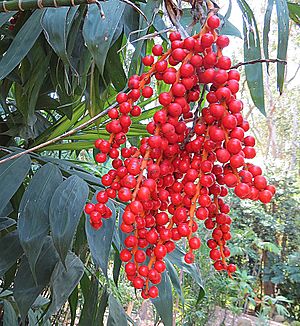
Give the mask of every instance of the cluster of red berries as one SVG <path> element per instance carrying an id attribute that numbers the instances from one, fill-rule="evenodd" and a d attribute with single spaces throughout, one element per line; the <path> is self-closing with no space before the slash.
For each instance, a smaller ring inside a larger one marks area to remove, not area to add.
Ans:
<path id="1" fill-rule="evenodd" d="M 134 75 L 128 81 L 129 93 L 119 93 L 116 98 L 118 106 L 110 110 L 108 115 L 111 120 L 105 127 L 110 136 L 109 140 L 99 139 L 94 143 L 99 152 L 96 156 L 96 161 L 102 163 L 112 158 L 112 169 L 102 177 L 102 182 L 106 189 L 97 194 L 97 204 L 87 203 L 85 210 L 89 215 L 92 226 L 97 229 L 101 227 L 103 218 L 111 217 L 111 210 L 105 205 L 111 197 L 127 203 L 122 219 L 121 230 L 128 234 L 124 243 L 125 247 L 120 254 L 121 260 L 126 263 L 125 268 L 126 275 L 136 289 L 141 289 L 143 298 L 154 298 L 158 296 L 157 284 L 161 282 L 161 275 L 166 269 L 165 256 L 175 249 L 175 242 L 187 237 L 188 251 L 184 258 L 186 263 L 193 263 L 195 257 L 193 251 L 199 249 L 202 241 L 194 235 L 198 228 L 197 220 L 203 221 L 206 228 L 212 230 L 212 237 L 207 243 L 216 270 L 226 270 L 230 276 L 236 269 L 235 265 L 226 263 L 226 258 L 231 255 L 226 243 L 231 238 L 230 229 L 231 219 L 228 215 L 230 209 L 223 199 L 228 193 L 227 188 L 233 188 L 236 195 L 243 199 L 259 200 L 264 203 L 269 203 L 276 189 L 268 184 L 259 167 L 245 161 L 256 156 L 254 147 L 255 141 L 252 136 L 244 136 L 250 127 L 241 114 L 243 103 L 235 98 L 239 88 L 240 74 L 235 70 L 230 70 L 231 59 L 222 55 L 222 49 L 230 44 L 227 36 L 217 36 L 216 30 L 219 26 L 221 20 L 216 16 L 211 14 L 200 33 L 182 40 L 180 34 L 176 32 L 170 33 L 171 49 L 164 53 L 161 45 L 155 45 L 152 50 L 153 55 L 148 55 L 141 60 L 148 70 L 140 76 Z M 161 109 L 154 114 L 152 121 L 147 124 L 148 137 L 142 139 L 139 148 L 126 144 L 126 135 L 132 122 L 130 118 L 141 115 L 141 108 L 135 104 L 141 97 L 150 98 L 153 94 L 153 89 L 149 84 L 152 77 L 171 86 L 169 90 L 158 95 Z M 194 115 L 198 110 L 198 102 L 202 102 L 201 95 L 205 90 L 208 106 L 203 109 L 200 117 Z"/>

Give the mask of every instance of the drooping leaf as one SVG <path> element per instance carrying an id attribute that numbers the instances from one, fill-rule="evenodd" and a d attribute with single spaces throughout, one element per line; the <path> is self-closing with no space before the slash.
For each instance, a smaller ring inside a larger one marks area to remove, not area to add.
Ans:
<path id="1" fill-rule="evenodd" d="M 259 60 L 261 59 L 261 50 L 259 33 L 256 21 L 253 12 L 245 0 L 236 0 L 239 6 L 243 15 L 243 26 L 244 48 L 244 61 Z M 256 64 L 251 64 L 245 65 L 245 70 L 247 82 L 250 91 L 251 97 L 255 105 L 260 111 L 262 114 L 266 115 L 265 108 L 264 89 L 262 64 L 258 63 Z"/>
<path id="2" fill-rule="evenodd" d="M 112 294 L 110 294 L 109 297 L 108 301 L 109 305 L 109 314 L 107 322 L 107 326 L 117 326 L 124 325 L 124 326 L 128 325 L 127 320 L 126 314 L 122 306 Z"/>
<path id="3" fill-rule="evenodd" d="M 94 276 L 92 276 L 91 281 L 87 276 L 88 282 L 88 286 L 86 290 L 87 291 L 83 291 L 84 297 L 84 304 L 82 309 L 81 312 L 79 323 L 81 325 L 97 325 L 96 321 L 98 309 L 98 305 L 99 285 L 99 280 Z"/>
<path id="4" fill-rule="evenodd" d="M 189 273 L 196 283 L 200 288 L 200 292 L 204 295 L 205 293 L 203 288 L 201 276 L 199 268 L 195 263 L 191 264 L 189 264 L 185 263 L 184 258 L 185 253 L 177 246 L 174 251 L 168 254 L 168 259 L 171 263 L 177 265 L 181 270 L 182 268 L 185 272 Z"/>
<path id="5" fill-rule="evenodd" d="M 278 25 L 278 31 L 277 54 L 277 58 L 282 60 L 286 60 L 287 56 L 287 51 L 289 35 L 289 13 L 288 6 L 286 0 L 275 0 L 276 6 Z M 277 62 L 277 86 L 280 93 L 282 95 L 285 73 L 285 64 Z"/>
<path id="6" fill-rule="evenodd" d="M 11 232 L 0 238 L 0 246 L 1 250 L 0 255 L 0 276 L 4 275 L 4 273 L 10 269 L 21 255 L 23 252 L 23 250 L 20 244 L 18 232 L 16 229 L 15 231 Z"/>
<path id="7" fill-rule="evenodd" d="M 77 310 L 78 301 L 79 297 L 78 292 L 78 287 L 79 286 L 75 287 L 73 291 L 69 297 L 68 300 L 70 308 L 71 318 L 71 325 L 75 325 L 74 324 L 76 318 Z"/>
<path id="8" fill-rule="evenodd" d="M 40 34 L 42 30 L 40 22 L 41 17 L 44 13 L 44 10 L 35 10 L 21 28 L 14 39 L 0 62 L 0 81 L 4 78 L 20 63 L 30 50 Z"/>
<path id="9" fill-rule="evenodd" d="M 101 4 L 105 14 L 105 18 L 101 18 L 98 6 L 94 4 L 90 5 L 88 9 L 87 15 L 84 22 L 83 30 L 83 34 L 86 44 L 88 48 L 92 54 L 95 61 L 101 74 L 103 74 L 106 57 L 109 49 L 112 43 L 113 38 L 117 39 L 122 31 L 120 28 L 118 30 L 118 25 L 123 13 L 125 6 L 125 4 L 116 0 L 112 0 Z M 117 31 L 118 35 L 115 35 Z"/>
<path id="10" fill-rule="evenodd" d="M 16 221 L 13 219 L 6 217 L 0 217 L 0 231 L 6 230 L 13 225 L 16 224 Z"/>
<path id="11" fill-rule="evenodd" d="M 65 261 L 65 267 L 60 260 L 56 265 L 52 275 L 50 284 L 51 286 L 52 300 L 44 320 L 47 320 L 52 314 L 56 313 L 67 300 L 79 282 L 83 275 L 84 271 L 84 266 L 81 260 L 72 252 L 68 252 Z"/>
<path id="12" fill-rule="evenodd" d="M 107 269 L 111 247 L 113 235 L 115 227 L 116 215 L 115 209 L 113 204 L 109 201 L 107 204 L 112 212 L 112 217 L 108 219 L 103 219 L 103 226 L 99 230 L 95 230 L 90 224 L 88 216 L 86 218 L 86 225 L 85 225 L 88 243 L 94 263 L 95 265 L 100 267 L 105 276 L 107 276 Z M 92 201 L 95 202 L 95 197 Z"/>
<path id="13" fill-rule="evenodd" d="M 271 18 L 272 12 L 274 1 L 275 0 L 268 0 L 267 8 L 265 14 L 264 18 L 263 37 L 263 45 L 264 55 L 266 59 L 269 59 L 269 37 Z M 267 63 L 267 70 L 269 73 L 269 63 Z"/>
<path id="14" fill-rule="evenodd" d="M 51 232 L 55 247 L 57 250 L 62 261 L 64 262 L 72 243 L 73 238 L 79 222 L 83 209 L 88 197 L 89 191 L 88 184 L 76 175 L 73 175 L 60 184 L 55 191 L 51 200 L 49 213 L 49 217 Z"/>
<path id="15" fill-rule="evenodd" d="M 105 67 L 105 74 L 107 74 L 112 82 L 116 90 L 119 92 L 126 86 L 126 77 L 120 57 L 120 56 L 117 52 L 120 48 L 122 44 L 122 37 L 119 37 L 119 38 L 115 43 L 109 50 L 107 56 Z"/>
<path id="16" fill-rule="evenodd" d="M 4 163 L 0 164 L 0 213 L 5 207 L 8 203 L 11 198 L 19 188 L 27 174 L 31 166 L 31 161 L 29 155 L 24 155 L 16 159 L 10 160 Z"/>
<path id="17" fill-rule="evenodd" d="M 184 298 L 179 278 L 176 270 L 173 264 L 167 259 L 166 260 L 166 265 L 168 273 L 169 276 L 173 286 L 180 298 L 183 305 L 184 305 Z"/>
<path id="18" fill-rule="evenodd" d="M 34 176 L 28 186 L 21 200 L 19 212 L 18 226 L 20 241 L 28 260 L 34 278 L 36 279 L 35 266 L 44 242 L 47 237 L 49 229 L 49 209 L 52 196 L 55 191 L 62 181 L 63 181 L 61 173 L 58 167 L 53 164 L 49 163 L 39 169 Z"/>
<path id="19" fill-rule="evenodd" d="M 159 290 L 159 297 L 155 298 L 156 299 L 151 299 L 158 313 L 162 320 L 164 326 L 172 326 L 173 324 L 173 299 L 171 282 L 167 272 L 165 271 L 162 275 L 162 279 L 160 284 L 157 285 L 157 286 Z"/>
<path id="20" fill-rule="evenodd" d="M 68 32 L 72 23 L 78 7 L 71 8 L 65 7 L 60 8 L 47 8 L 45 12 L 41 21 L 42 26 L 47 40 L 55 52 L 61 59 L 66 67 L 70 66 L 70 61 L 67 52 L 67 40 Z"/>
<path id="21" fill-rule="evenodd" d="M 56 264 L 59 259 L 53 244 L 51 237 L 47 237 L 47 239 L 44 243 L 41 253 L 36 264 L 36 274 L 37 278 L 35 282 L 27 259 L 25 255 L 22 258 L 20 266 L 15 279 L 14 289 L 13 291 L 14 297 L 19 309 L 22 319 L 24 320 L 30 308 L 44 288 L 48 285 L 53 271 Z"/>
<path id="22" fill-rule="evenodd" d="M 14 309 L 12 304 L 7 300 L 4 300 L 3 305 L 3 313 L 4 311 L 3 320 L 3 326 L 19 326 L 18 319 L 15 309 Z"/>

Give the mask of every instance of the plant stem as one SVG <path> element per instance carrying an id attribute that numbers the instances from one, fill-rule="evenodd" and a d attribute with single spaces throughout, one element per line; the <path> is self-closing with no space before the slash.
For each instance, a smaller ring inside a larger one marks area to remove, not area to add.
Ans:
<path id="1" fill-rule="evenodd" d="M 115 103 L 109 107 L 95 116 L 84 123 L 69 131 L 59 136 L 49 140 L 45 142 L 21 152 L 11 156 L 4 159 L 0 160 L 0 164 L 4 163 L 10 160 L 15 159 L 24 155 L 30 153 L 47 146 L 63 139 L 74 134 L 79 131 L 85 128 L 94 122 L 101 117 L 107 114 L 110 109 L 115 107 L 116 105 L 117 107 L 117 103 Z"/>
<path id="2" fill-rule="evenodd" d="M 230 69 L 236 69 L 240 67 L 241 66 L 250 64 L 263 63 L 281 63 L 285 65 L 288 63 L 286 62 L 288 61 L 279 59 L 275 58 L 277 59 L 263 59 L 253 60 L 245 62 L 241 62 L 231 67 Z"/>

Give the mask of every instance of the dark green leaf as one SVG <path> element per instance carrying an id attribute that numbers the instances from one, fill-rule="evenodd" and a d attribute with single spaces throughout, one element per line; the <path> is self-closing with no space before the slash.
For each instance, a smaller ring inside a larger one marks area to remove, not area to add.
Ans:
<path id="1" fill-rule="evenodd" d="M 127 320 L 126 314 L 123 308 L 117 300 L 111 293 L 109 296 L 108 302 L 109 304 L 109 314 L 107 322 L 107 326 L 124 326 L 128 325 Z"/>
<path id="2" fill-rule="evenodd" d="M 3 305 L 3 309 L 4 313 L 3 318 L 3 326 L 17 326 L 19 325 L 18 320 L 17 314 L 16 314 L 15 310 L 10 302 L 6 300 L 4 300 Z"/>
<path id="3" fill-rule="evenodd" d="M 184 298 L 180 282 L 177 272 L 173 264 L 167 259 L 166 260 L 166 265 L 168 273 L 169 276 L 173 286 L 175 289 L 181 300 L 182 304 L 184 304 Z"/>
<path id="4" fill-rule="evenodd" d="M 185 253 L 178 247 L 176 247 L 174 251 L 170 253 L 169 252 L 168 258 L 171 263 L 176 265 L 181 269 L 182 269 L 191 275 L 200 288 L 203 293 L 204 293 L 204 289 L 203 289 L 201 276 L 200 271 L 198 267 L 195 263 L 193 264 L 189 264 L 185 263 L 184 258 Z"/>
<path id="5" fill-rule="evenodd" d="M 104 316 L 108 302 L 108 299 L 109 295 L 107 291 L 107 286 L 105 285 L 103 289 L 99 305 L 99 307 L 97 315 L 97 325 L 103 325 L 103 322 Z"/>
<path id="6" fill-rule="evenodd" d="M 67 52 L 67 40 L 68 32 L 72 23 L 74 16 L 78 8 L 73 8 L 63 7 L 61 8 L 48 8 L 45 12 L 41 21 L 42 26 L 47 40 L 55 52 L 62 60 L 65 66 L 68 67 L 70 64 L 69 58 Z M 70 10 L 72 10 L 72 15 L 70 15 Z"/>
<path id="7" fill-rule="evenodd" d="M 91 281 L 88 277 L 89 282 L 88 283 L 88 287 L 87 291 L 84 292 L 84 304 L 82 309 L 81 312 L 79 324 L 82 325 L 97 325 L 96 320 L 98 308 L 98 304 L 99 284 L 99 280 L 94 276 L 92 276 Z"/>
<path id="8" fill-rule="evenodd" d="M 76 318 L 77 312 L 78 298 L 79 300 L 78 293 L 78 287 L 75 287 L 75 288 L 72 293 L 69 297 L 68 300 L 70 308 L 71 318 L 71 326 L 74 325 L 75 320 Z"/>
<path id="9" fill-rule="evenodd" d="M 27 174 L 31 166 L 31 161 L 29 155 L 24 155 L 16 159 L 10 160 L 4 163 L 0 164 L 0 214 L 2 210 L 6 206 L 11 198 L 19 188 Z"/>
<path id="10" fill-rule="evenodd" d="M 114 256 L 114 260 L 113 275 L 113 279 L 116 286 L 118 287 L 118 281 L 120 273 L 120 269 L 121 269 L 122 262 L 120 258 L 119 252 L 117 251 L 116 251 Z"/>
<path id="11" fill-rule="evenodd" d="M 239 6 L 243 15 L 243 25 L 244 47 L 244 61 L 259 60 L 261 59 L 261 50 L 259 33 L 256 21 L 253 12 L 245 0 L 236 0 Z M 265 108 L 264 89 L 262 64 L 258 63 L 253 65 L 254 64 L 245 65 L 245 69 L 246 77 L 251 96 L 254 103 L 259 110 L 262 114 L 266 115 Z"/>
<path id="12" fill-rule="evenodd" d="M 107 75 L 112 82 L 116 90 L 119 92 L 126 86 L 126 77 L 120 57 L 121 56 L 117 52 L 120 48 L 122 44 L 122 36 L 120 36 L 118 40 L 115 43 L 109 50 L 107 56 L 105 67 L 105 75 Z"/>
<path id="13" fill-rule="evenodd" d="M 103 273 L 107 276 L 107 269 L 111 247 L 113 235 L 115 227 L 116 215 L 114 205 L 109 201 L 107 205 L 112 211 L 112 217 L 108 219 L 103 219 L 103 226 L 99 230 L 95 230 L 91 225 L 87 215 L 86 222 L 86 231 L 88 244 L 90 249 L 93 260 L 95 265 L 100 267 Z M 93 200 L 95 203 L 95 198 Z"/>
<path id="14" fill-rule="evenodd" d="M 289 35 L 289 12 L 286 0 L 275 0 L 276 6 L 278 25 L 278 31 L 277 54 L 277 58 L 282 60 L 286 60 L 287 56 L 287 51 Z M 285 73 L 285 65 L 282 63 L 277 63 L 277 86 L 280 93 L 282 95 Z"/>
<path id="15" fill-rule="evenodd" d="M 44 13 L 44 10 L 35 10 L 32 14 L 21 28 L 3 57 L 0 63 L 0 80 L 7 76 L 24 58 L 32 47 L 40 34 L 42 30 L 40 22 L 41 17 Z"/>
<path id="16" fill-rule="evenodd" d="M 274 1 L 275 0 L 268 0 L 267 8 L 265 14 L 264 18 L 263 37 L 263 45 L 264 55 L 266 59 L 269 59 L 269 37 L 271 18 L 272 12 Z M 267 63 L 267 71 L 269 74 L 269 63 Z"/>
<path id="17" fill-rule="evenodd" d="M 50 284 L 51 286 L 52 299 L 51 304 L 49 308 L 45 317 L 46 321 L 52 314 L 56 313 L 67 300 L 79 282 L 83 275 L 84 271 L 84 266 L 81 260 L 72 252 L 68 252 L 65 262 L 65 267 L 60 260 L 55 267 L 52 275 Z"/>
<path id="18" fill-rule="evenodd" d="M 15 231 L 11 232 L 0 238 L 0 246 L 1 250 L 0 257 L 0 276 L 1 276 L 13 266 L 16 261 L 21 255 L 23 252 L 23 250 L 20 244 L 18 232 L 16 229 Z"/>
<path id="19" fill-rule="evenodd" d="M 13 292 L 15 300 L 18 306 L 22 319 L 24 320 L 30 308 L 44 288 L 48 285 L 53 271 L 56 264 L 59 259 L 53 244 L 51 237 L 47 237 L 47 240 L 45 241 L 41 252 L 36 265 L 36 274 L 37 278 L 36 283 L 31 272 L 29 264 L 26 256 L 22 256 L 21 264 L 18 271 L 15 279 L 15 283 Z"/>
<path id="20" fill-rule="evenodd" d="M 33 177 L 22 198 L 20 206 L 18 225 L 19 235 L 21 244 L 28 259 L 33 276 L 36 277 L 35 266 L 44 242 L 47 237 L 49 229 L 49 209 L 52 196 L 56 189 L 63 181 L 59 168 L 51 163 L 48 163 L 39 169 Z"/>
<path id="21" fill-rule="evenodd" d="M 0 217 L 0 231 L 6 230 L 13 225 L 16 224 L 16 221 L 13 219 L 6 217 Z"/>
<path id="22" fill-rule="evenodd" d="M 88 184 L 79 177 L 74 175 L 65 180 L 64 182 L 59 185 L 54 193 L 50 203 L 49 218 L 51 230 L 51 234 L 56 248 L 63 263 L 64 262 L 69 249 L 70 249 L 75 232 L 82 214 L 83 208 L 87 200 L 89 192 Z"/>
<path id="23" fill-rule="evenodd" d="M 151 299 L 158 313 L 162 320 L 164 326 L 172 326 L 173 324 L 173 299 L 171 283 L 167 272 L 165 271 L 162 275 L 162 279 L 160 284 L 157 286 L 159 290 L 159 295 L 160 296 L 155 299 Z"/>
<path id="24" fill-rule="evenodd" d="M 93 4 L 89 6 L 88 11 L 86 18 L 84 22 L 83 30 L 83 34 L 86 44 L 92 55 L 98 67 L 101 74 L 103 74 L 106 57 L 109 49 L 112 43 L 113 38 L 117 39 L 119 36 L 122 30 L 118 29 L 118 25 L 123 13 L 125 6 L 125 4 L 116 0 L 111 0 L 108 2 L 103 2 L 101 5 L 105 14 L 105 18 L 101 18 L 99 9 L 97 5 Z M 117 31 L 118 35 L 114 35 Z"/>
<path id="25" fill-rule="evenodd" d="M 300 5 L 295 3 L 288 2 L 289 17 L 298 25 L 300 26 Z"/>

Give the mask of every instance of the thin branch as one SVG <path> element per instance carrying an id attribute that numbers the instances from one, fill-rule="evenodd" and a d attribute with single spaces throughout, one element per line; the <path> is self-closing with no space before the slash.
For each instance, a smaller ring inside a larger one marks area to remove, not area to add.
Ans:
<path id="1" fill-rule="evenodd" d="M 300 68 L 300 64 L 299 64 L 293 76 L 294 77 L 292 77 L 285 83 L 288 84 L 294 80 L 298 73 Z"/>
<path id="2" fill-rule="evenodd" d="M 61 135 L 47 141 L 34 147 L 30 148 L 29 149 L 16 154 L 1 160 L 0 159 L 0 164 L 2 164 L 13 159 L 15 159 L 24 155 L 35 151 L 45 147 L 63 139 L 74 134 L 79 131 L 84 129 L 85 128 L 90 125 L 101 117 L 107 114 L 110 109 L 118 105 L 115 103 L 89 120 L 73 129 Z"/>
<path id="3" fill-rule="evenodd" d="M 230 69 L 236 69 L 244 65 L 260 63 L 281 63 L 285 65 L 288 63 L 286 62 L 288 61 L 279 59 L 275 58 L 277 59 L 263 59 L 253 60 L 245 62 L 241 62 L 231 67 Z"/>
<path id="4" fill-rule="evenodd" d="M 0 1 L 0 12 L 23 11 L 31 10 L 36 9 L 40 9 L 50 7 L 58 7 L 69 6 L 69 7 L 78 5 L 83 4 L 95 4 L 99 7 L 101 15 L 103 17 L 103 13 L 100 2 L 97 0 L 15 0 L 11 1 L 3 0 L 5 1 Z"/>

